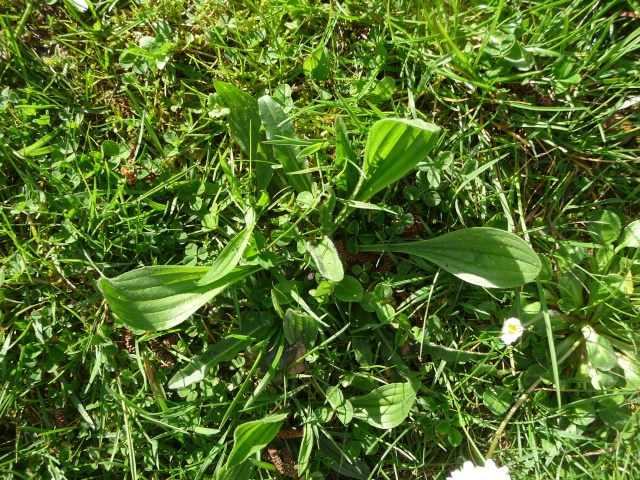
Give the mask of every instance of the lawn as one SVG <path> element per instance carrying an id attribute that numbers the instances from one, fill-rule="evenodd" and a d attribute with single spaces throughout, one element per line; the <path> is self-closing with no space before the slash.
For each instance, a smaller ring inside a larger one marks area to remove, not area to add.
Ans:
<path id="1" fill-rule="evenodd" d="M 4 4 L 0 16 L 0 472 L 5 479 L 446 479 L 467 462 L 508 467 L 511 479 L 640 479 L 639 411 L 640 373 L 640 3 L 636 0 L 445 1 L 395 0 L 202 0 L 191 2 L 176 0 L 18 0 Z"/>

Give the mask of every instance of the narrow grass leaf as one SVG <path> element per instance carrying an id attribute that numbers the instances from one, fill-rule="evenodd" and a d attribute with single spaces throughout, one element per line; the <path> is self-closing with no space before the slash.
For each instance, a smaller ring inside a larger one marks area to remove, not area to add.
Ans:
<path id="1" fill-rule="evenodd" d="M 336 282 L 340 282 L 344 277 L 344 271 L 341 260 L 335 247 L 332 241 L 328 236 L 324 236 L 323 238 L 315 243 L 309 242 L 306 243 L 307 248 L 320 274 L 327 279 Z"/>
<path id="2" fill-rule="evenodd" d="M 244 229 L 233 237 L 220 253 L 209 270 L 203 278 L 195 283 L 200 286 L 207 285 L 220 279 L 233 270 L 239 263 L 248 244 L 255 225 L 255 214 L 247 215 L 250 219 L 245 229 Z"/>
<path id="3" fill-rule="evenodd" d="M 445 347 L 438 345 L 428 343 L 430 344 L 423 344 L 422 349 L 423 354 L 431 355 L 433 357 L 439 358 L 447 362 L 454 363 L 460 363 L 477 362 L 485 360 L 489 357 L 489 354 L 478 352 L 472 352 L 450 348 Z"/>
<path id="4" fill-rule="evenodd" d="M 404 119 L 383 119 L 374 124 L 369 134 L 365 151 L 364 172 L 365 177 L 356 191 L 354 200 L 361 201 L 366 201 L 376 193 L 406 175 L 420 162 L 425 159 L 434 146 L 439 136 L 440 128 L 432 124 L 419 119 L 412 120 Z"/>
<path id="5" fill-rule="evenodd" d="M 303 435 L 300 447 L 298 458 L 298 474 L 301 475 L 308 469 L 310 457 L 313 449 L 314 441 L 314 434 L 312 425 L 309 423 L 305 423 L 303 429 Z"/>
<path id="6" fill-rule="evenodd" d="M 184 321 L 199 308 L 234 283 L 262 269 L 259 265 L 237 267 L 218 281 L 202 286 L 196 284 L 208 271 L 210 267 L 166 266 L 150 266 L 137 269 L 114 278 L 102 278 L 99 285 L 113 313 L 129 328 L 151 331 L 165 330 L 176 326 Z"/>
<path id="7" fill-rule="evenodd" d="M 407 417 L 413 405 L 418 389 L 419 384 L 416 382 L 409 382 L 405 383 L 394 383 L 377 388 L 368 394 L 363 396 L 351 399 L 351 403 L 354 409 L 353 417 L 364 421 L 375 427 L 383 429 L 393 428 L 401 424 Z"/>
<path id="8" fill-rule="evenodd" d="M 26 157 L 33 157 L 45 154 L 53 151 L 53 147 L 49 147 L 47 146 L 58 134 L 61 131 L 62 127 L 57 127 L 54 131 L 50 133 L 45 135 L 41 138 L 32 144 L 22 149 L 17 152 L 19 156 Z"/>
<path id="9" fill-rule="evenodd" d="M 215 344 L 210 346 L 206 351 L 192 360 L 189 364 L 170 379 L 168 385 L 169 389 L 185 388 L 204 379 L 210 369 L 220 362 L 232 360 L 238 352 L 247 348 L 260 338 L 265 336 L 274 322 L 274 316 L 266 312 L 249 321 L 244 321 L 239 329 L 234 330 L 227 336 Z"/>
<path id="10" fill-rule="evenodd" d="M 305 170 L 309 167 L 305 158 L 299 158 L 299 151 L 297 147 L 293 145 L 274 144 L 265 146 L 266 148 L 271 149 L 276 160 L 281 164 L 290 184 L 298 193 L 311 190 L 311 177 L 309 173 L 300 173 L 301 170 Z M 297 140 L 293 125 L 277 102 L 267 95 L 258 99 L 259 111 L 261 120 L 266 132 L 267 140 L 278 140 L 285 138 Z"/>
<path id="11" fill-rule="evenodd" d="M 253 453 L 257 452 L 271 442 L 281 428 L 284 421 L 288 416 L 287 412 L 267 417 L 257 421 L 247 422 L 239 425 L 234 433 L 234 445 L 227 462 L 227 469 L 240 464 L 250 457 Z"/>
<path id="12" fill-rule="evenodd" d="M 428 260 L 465 281 L 475 285 L 490 288 L 513 288 L 533 281 L 537 276 L 541 268 L 540 260 L 530 246 L 523 240 L 514 234 L 493 228 L 485 227 L 477 227 L 455 231 L 432 239 L 404 244 L 374 245 L 364 245 L 359 248 L 363 251 L 390 251 L 396 253 L 405 253 Z"/>
<path id="13" fill-rule="evenodd" d="M 369 480 L 371 472 L 367 463 L 359 458 L 354 458 L 338 446 L 332 438 L 320 437 L 319 446 L 320 451 L 331 468 L 339 474 L 357 480 Z"/>

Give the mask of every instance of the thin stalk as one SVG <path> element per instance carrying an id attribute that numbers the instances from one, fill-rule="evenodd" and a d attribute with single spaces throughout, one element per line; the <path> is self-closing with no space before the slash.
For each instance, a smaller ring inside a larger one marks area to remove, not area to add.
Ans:
<path id="1" fill-rule="evenodd" d="M 491 459 L 499 441 L 510 420 L 529 395 L 535 390 L 542 380 L 542 376 L 540 376 L 519 398 L 506 415 L 503 421 L 493 437 L 493 440 L 488 451 L 486 459 Z M 578 338 L 573 344 L 567 352 L 563 356 L 558 363 L 562 364 L 583 342 L 583 338 Z"/>

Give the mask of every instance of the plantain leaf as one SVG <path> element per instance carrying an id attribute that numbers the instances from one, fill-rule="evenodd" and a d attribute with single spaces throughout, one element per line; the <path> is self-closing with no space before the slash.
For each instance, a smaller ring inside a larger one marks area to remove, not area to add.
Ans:
<path id="1" fill-rule="evenodd" d="M 346 197 L 350 197 L 354 191 L 360 176 L 357 165 L 356 157 L 349 139 L 347 129 L 344 121 L 341 117 L 337 117 L 335 122 L 336 148 L 336 153 L 335 164 L 337 169 L 342 170 L 337 182 L 337 187 L 341 193 Z"/>
<path id="2" fill-rule="evenodd" d="M 253 231 L 255 224 L 255 214 L 251 208 L 247 215 L 247 226 L 242 231 L 232 238 L 220 253 L 204 277 L 195 283 L 200 286 L 206 285 L 214 282 L 225 276 L 235 268 L 241 259 L 245 249 L 249 243 L 250 237 Z"/>
<path id="3" fill-rule="evenodd" d="M 383 119 L 374 124 L 369 134 L 365 151 L 364 172 L 364 177 L 355 194 L 353 200 L 366 201 L 377 192 L 406 175 L 420 162 L 426 158 L 438 139 L 440 128 L 435 125 L 419 119 L 410 120 L 406 119 Z"/>
<path id="4" fill-rule="evenodd" d="M 245 315 L 241 320 L 242 324 L 240 328 L 232 332 L 217 343 L 211 346 L 203 353 L 192 360 L 189 364 L 170 379 L 168 386 L 172 389 L 185 388 L 204 379 L 208 371 L 219 362 L 228 361 L 234 358 L 239 351 L 245 349 L 257 340 L 267 334 L 274 321 L 274 316 L 266 311 L 258 315 L 252 316 Z"/>
<path id="5" fill-rule="evenodd" d="M 259 112 L 258 103 L 255 98 L 239 89 L 233 85 L 219 81 L 214 81 L 214 87 L 225 105 L 230 111 L 228 117 L 231 133 L 236 142 L 248 158 L 253 159 L 258 159 L 258 147 L 260 139 L 260 130 L 261 122 Z"/>
<path id="6" fill-rule="evenodd" d="M 488 288 L 513 288 L 532 281 L 536 278 L 541 268 L 540 260 L 530 246 L 523 240 L 514 234 L 493 228 L 485 227 L 477 227 L 455 231 L 432 239 L 405 244 L 365 245 L 358 247 L 362 251 L 390 251 L 396 253 L 405 253 L 428 260 L 469 283 Z"/>
<path id="7" fill-rule="evenodd" d="M 320 274 L 327 279 L 336 282 L 340 282 L 344 277 L 344 270 L 339 256 L 334 244 L 328 236 L 324 236 L 323 238 L 315 243 L 310 242 L 306 242 L 306 246 Z"/>
<path id="8" fill-rule="evenodd" d="M 245 462 L 230 468 L 223 467 L 220 471 L 215 474 L 214 477 L 217 480 L 250 480 L 255 477 L 252 476 L 255 469 L 255 463 L 250 461 L 245 461 Z"/>
<path id="9" fill-rule="evenodd" d="M 402 423 L 409 413 L 413 405 L 419 386 L 419 382 L 410 382 L 406 383 L 393 383 L 378 388 L 366 395 L 352 399 L 350 400 L 354 410 L 353 416 L 358 419 L 365 421 L 371 425 L 383 429 L 394 428 Z"/>
<path id="10" fill-rule="evenodd" d="M 234 433 L 234 445 L 227 462 L 227 469 L 240 464 L 256 452 L 263 448 L 272 441 L 282 426 L 284 421 L 288 415 L 287 413 L 281 413 L 256 421 L 243 423 L 237 427 Z"/>
<path id="11" fill-rule="evenodd" d="M 236 268 L 219 280 L 204 286 L 199 286 L 195 283 L 205 275 L 210 267 L 166 266 L 155 266 L 143 267 L 126 273 L 114 278 L 101 278 L 99 285 L 112 311 L 125 325 L 131 328 L 150 331 L 157 331 L 169 329 L 183 322 L 200 307 L 234 283 L 263 268 L 258 265 L 236 267 Z"/>
<path id="12" fill-rule="evenodd" d="M 635 220 L 626 226 L 623 231 L 620 241 L 616 249 L 616 252 L 625 247 L 636 248 L 640 247 L 640 220 Z"/>
<path id="13" fill-rule="evenodd" d="M 272 149 L 273 155 L 282 166 L 290 184 L 298 193 L 311 190 L 311 177 L 309 173 L 299 171 L 309 168 L 305 158 L 300 158 L 298 148 L 295 144 L 297 137 L 293 128 L 293 124 L 283 111 L 279 104 L 267 95 L 258 99 L 259 111 L 261 120 L 266 132 L 267 140 L 282 140 L 282 138 L 292 140 L 291 144 L 285 145 L 281 143 L 264 146 L 268 149 Z"/>
<path id="14" fill-rule="evenodd" d="M 214 87 L 225 105 L 230 111 L 228 118 L 231 134 L 236 142 L 247 157 L 255 162 L 257 191 L 259 192 L 265 190 L 273 177 L 273 169 L 259 150 L 261 121 L 259 112 L 258 101 L 253 97 L 231 84 L 219 81 L 214 81 Z"/>
<path id="15" fill-rule="evenodd" d="M 290 345 L 294 345 L 298 342 L 302 342 L 307 349 L 311 349 L 317 337 L 318 331 L 318 325 L 316 320 L 311 316 L 306 313 L 301 312 L 297 312 L 292 309 L 288 309 L 284 316 L 283 325 L 285 336 Z"/>
<path id="16" fill-rule="evenodd" d="M 586 326 L 581 329 L 586 342 L 586 349 L 588 357 L 593 366 L 599 370 L 604 371 L 609 371 L 618 365 L 618 360 L 611 342 L 606 338 L 598 333 L 590 326 Z"/>

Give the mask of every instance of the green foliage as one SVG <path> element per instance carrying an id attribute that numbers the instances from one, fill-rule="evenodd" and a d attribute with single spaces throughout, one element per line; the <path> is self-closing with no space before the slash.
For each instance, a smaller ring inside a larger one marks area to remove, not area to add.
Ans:
<path id="1" fill-rule="evenodd" d="M 393 428 L 401 424 L 405 419 L 409 413 L 414 403 L 418 388 L 418 383 L 394 383 L 377 388 L 368 394 L 363 396 L 351 399 L 351 404 L 354 410 L 353 415 L 354 417 L 365 421 L 375 427 L 383 429 Z"/>
<path id="2" fill-rule="evenodd" d="M 374 2 L 118 2 L 115 6 L 81 0 L 7 3 L 0 18 L 0 359 L 0 466 L 4 478 L 283 478 L 297 464 L 299 478 L 448 478 L 462 461 L 494 457 L 514 478 L 640 478 L 638 447 L 638 251 L 639 246 L 637 61 L 640 35 L 628 1 L 495 2 L 468 3 Z M 524 323 L 524 336 L 507 347 L 500 339 L 502 322 L 513 316 Z"/>
<path id="3" fill-rule="evenodd" d="M 288 414 L 282 413 L 266 417 L 258 421 L 248 422 L 238 426 L 234 433 L 234 445 L 227 462 L 227 467 L 233 467 L 238 465 L 248 459 L 251 455 L 267 445 L 273 439 L 280 429 L 284 420 L 287 418 Z"/>
<path id="4" fill-rule="evenodd" d="M 540 261 L 528 244 L 515 235 L 493 228 L 482 228 L 478 227 L 451 232 L 434 239 L 411 243 L 361 246 L 362 251 L 378 251 L 385 250 L 393 252 L 400 252 L 423 258 L 436 264 L 445 270 L 470 283 L 489 288 L 509 288 L 516 287 L 535 280 L 541 268 Z"/>
<path id="5" fill-rule="evenodd" d="M 369 133 L 365 153 L 363 175 L 354 195 L 354 200 L 366 202 L 376 193 L 404 176 L 420 162 L 425 159 L 436 143 L 438 139 L 440 128 L 421 120 L 387 119 L 376 122 Z"/>

